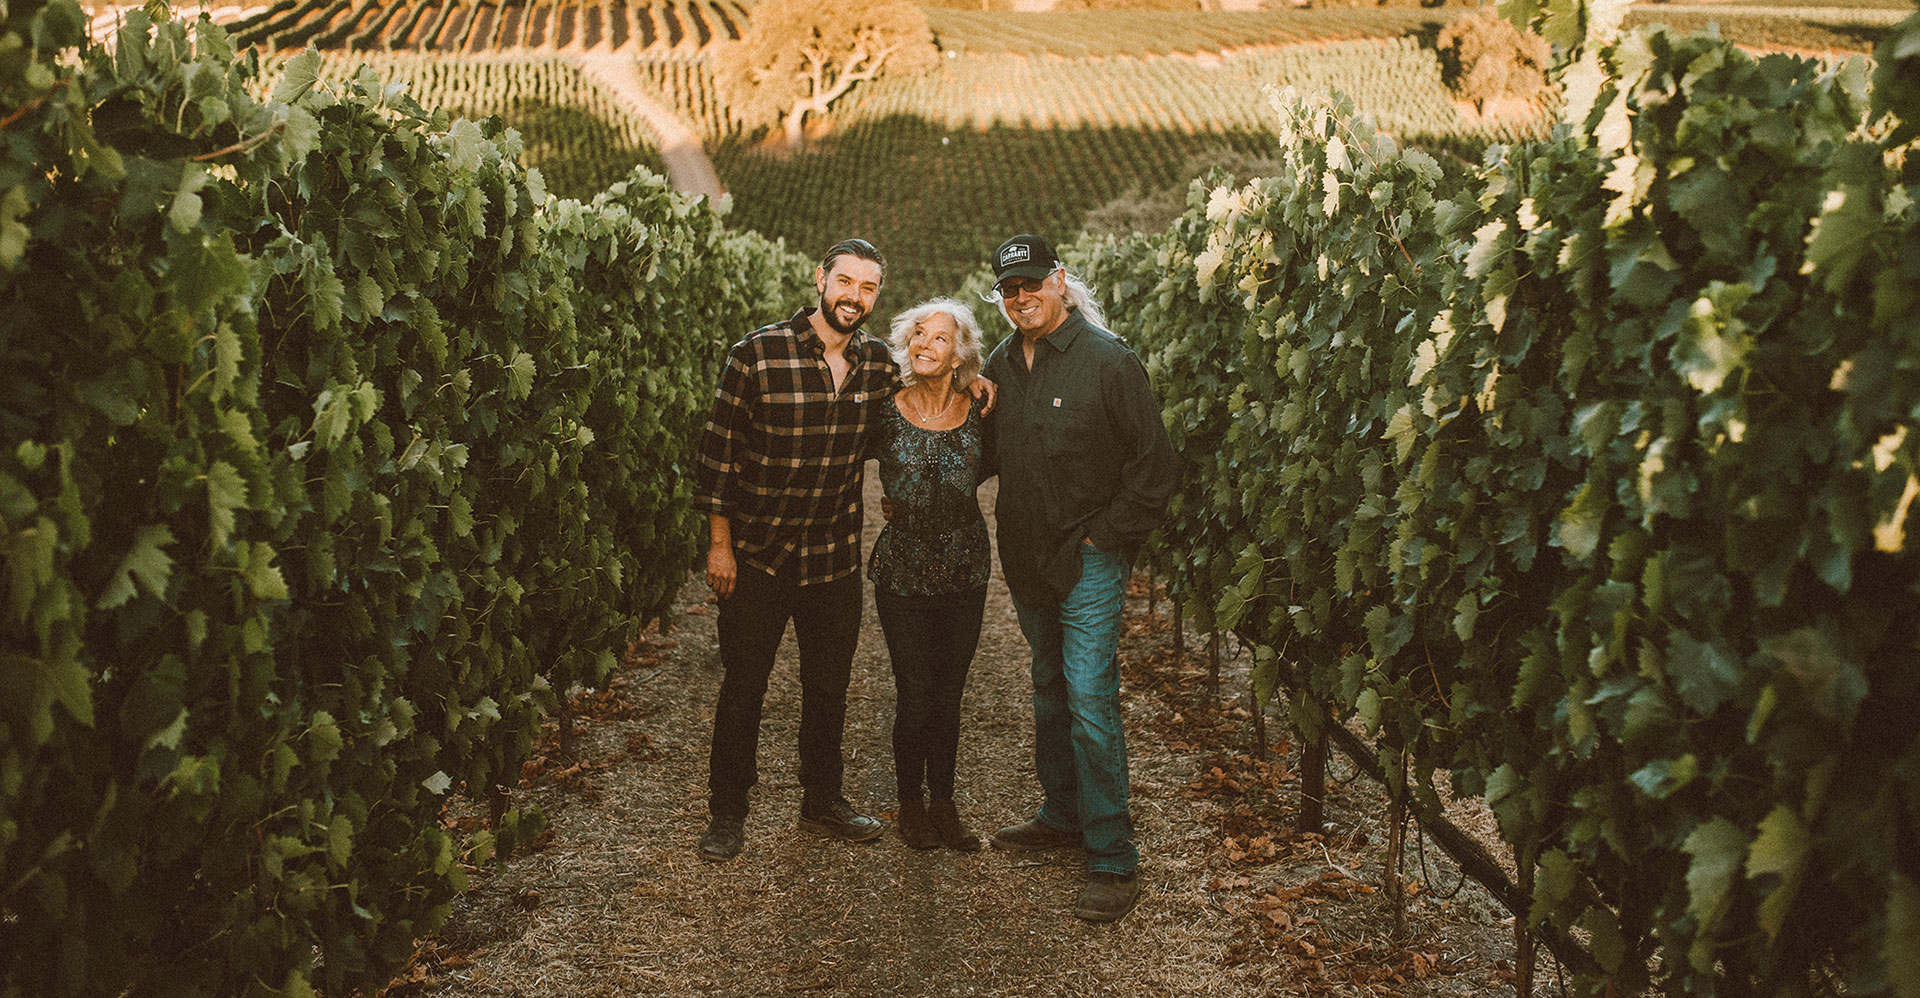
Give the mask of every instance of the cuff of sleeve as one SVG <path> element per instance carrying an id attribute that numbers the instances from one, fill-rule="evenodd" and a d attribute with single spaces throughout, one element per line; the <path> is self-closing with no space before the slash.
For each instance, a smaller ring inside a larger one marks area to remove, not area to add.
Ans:
<path id="1" fill-rule="evenodd" d="M 1125 550 L 1125 543 L 1123 539 L 1108 529 L 1100 522 L 1089 523 L 1086 533 L 1087 538 L 1096 546 L 1102 550 L 1110 552 L 1120 552 Z"/>

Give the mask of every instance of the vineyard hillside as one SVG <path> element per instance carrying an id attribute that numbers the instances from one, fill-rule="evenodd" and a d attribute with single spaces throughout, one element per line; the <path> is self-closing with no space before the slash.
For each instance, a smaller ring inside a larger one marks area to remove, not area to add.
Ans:
<path id="1" fill-rule="evenodd" d="M 234 43 L 274 51 L 298 50 L 310 45 L 325 51 L 419 51 L 451 55 L 517 51 L 689 52 L 741 37 L 751 5 L 734 0 L 452 0 L 276 0 L 270 4 L 208 8 L 209 16 L 230 30 Z M 96 10 L 93 36 L 103 39 L 129 7 L 111 5 Z"/>
<path id="2" fill-rule="evenodd" d="M 1179 188 L 1211 167 L 1260 159 L 1275 148 L 1269 87 L 1320 93 L 1343 91 L 1384 130 L 1462 163 L 1476 161 L 1488 142 L 1544 136 L 1553 117 L 1550 106 L 1527 105 L 1518 116 L 1479 119 L 1454 102 L 1435 52 L 1412 36 L 1240 50 L 1216 55 L 1075 59 L 950 51 L 938 68 L 922 77 L 876 81 L 833 118 L 832 129 L 797 159 L 769 153 L 739 137 L 718 145 L 715 162 L 735 200 L 735 222 L 801 246 L 828 243 L 842 231 L 864 233 L 895 256 L 885 311 L 955 290 L 997 241 L 1016 231 L 1039 231 L 1066 238 L 1082 230 L 1089 213 L 1121 199 L 1136 199 Z"/>

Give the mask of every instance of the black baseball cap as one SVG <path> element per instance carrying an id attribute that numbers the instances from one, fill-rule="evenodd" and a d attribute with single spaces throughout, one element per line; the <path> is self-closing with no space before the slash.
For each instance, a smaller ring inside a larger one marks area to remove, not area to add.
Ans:
<path id="1" fill-rule="evenodd" d="M 994 255 L 995 284 L 1010 275 L 1037 279 L 1045 278 L 1060 266 L 1057 255 L 1046 238 L 1031 234 L 1020 234 L 1012 237 L 1000 244 Z"/>

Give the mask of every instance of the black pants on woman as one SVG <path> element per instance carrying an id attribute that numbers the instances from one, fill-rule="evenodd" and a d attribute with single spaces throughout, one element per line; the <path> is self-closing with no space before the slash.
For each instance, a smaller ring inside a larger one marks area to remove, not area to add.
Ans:
<path id="1" fill-rule="evenodd" d="M 967 675 L 981 634 L 985 595 L 985 586 L 973 590 L 930 596 L 904 596 L 876 590 L 876 611 L 887 641 L 896 685 L 897 703 L 892 737 L 898 790 L 902 800 L 921 798 L 923 785 L 928 798 L 936 801 L 953 799 L 961 704 Z"/>

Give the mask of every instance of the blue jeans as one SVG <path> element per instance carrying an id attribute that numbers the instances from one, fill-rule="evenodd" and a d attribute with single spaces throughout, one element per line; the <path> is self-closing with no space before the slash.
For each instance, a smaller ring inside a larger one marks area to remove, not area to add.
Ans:
<path id="1" fill-rule="evenodd" d="M 1058 604 L 1029 604 L 1015 599 L 1015 609 L 1033 655 L 1031 667 L 1036 734 L 1034 763 L 1045 796 L 1038 819 L 1051 827 L 1081 831 L 1090 872 L 1131 873 L 1138 863 L 1129 804 L 1129 769 L 1119 701 L 1119 678 L 1116 653 L 1130 565 L 1126 557 L 1082 544 L 1082 575 L 1070 594 Z"/>

